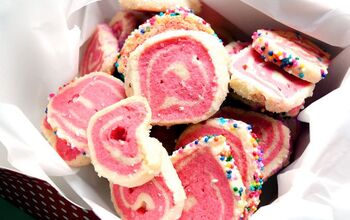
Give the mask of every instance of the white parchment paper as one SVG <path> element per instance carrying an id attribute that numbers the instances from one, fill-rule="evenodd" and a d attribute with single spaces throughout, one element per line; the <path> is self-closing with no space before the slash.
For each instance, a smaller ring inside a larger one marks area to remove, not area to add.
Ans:
<path id="1" fill-rule="evenodd" d="M 78 204 L 86 207 L 85 203 L 80 201 L 81 197 L 102 219 L 116 219 L 110 199 L 108 182 L 96 176 L 91 166 L 78 170 L 73 170 L 67 166 L 42 137 L 38 130 L 47 102 L 47 94 L 56 91 L 59 86 L 73 78 L 77 72 L 79 57 L 79 50 L 99 22 L 108 21 L 119 8 L 117 1 L 111 0 L 96 1 L 92 0 L 2 0 L 0 4 L 0 151 L 0 165 L 48 181 L 61 191 L 67 197 Z M 300 141 L 297 150 L 307 146 L 301 157 L 278 176 L 279 198 L 270 205 L 263 207 L 254 215 L 253 219 L 346 219 L 350 214 L 350 209 L 346 200 L 350 195 L 350 128 L 350 88 L 350 84 L 347 73 L 350 65 L 350 14 L 343 1 L 289 0 L 278 1 L 256 0 L 233 1 L 229 0 L 205 0 L 203 1 L 248 35 L 259 28 L 287 28 L 286 25 L 321 41 L 323 46 L 331 52 L 333 56 L 329 77 L 318 84 L 312 104 L 302 112 L 298 119 L 310 123 L 310 144 Z M 76 193 L 69 193 L 73 189 Z"/>

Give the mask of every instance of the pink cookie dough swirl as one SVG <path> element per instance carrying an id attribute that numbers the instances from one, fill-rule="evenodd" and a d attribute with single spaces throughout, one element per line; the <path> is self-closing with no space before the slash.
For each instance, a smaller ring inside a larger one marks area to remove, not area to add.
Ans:
<path id="1" fill-rule="evenodd" d="M 90 164 L 90 159 L 91 158 L 87 157 L 86 152 L 79 150 L 76 148 L 71 147 L 71 144 L 70 144 L 65 140 L 58 137 L 50 125 L 47 121 L 46 115 L 42 122 L 41 129 L 43 134 L 47 140 L 50 144 L 64 161 L 70 166 L 74 167 L 78 167 L 85 166 Z"/>
<path id="2" fill-rule="evenodd" d="M 184 220 L 189 219 L 207 219 L 211 220 L 222 219 L 232 219 L 237 220 L 244 216 L 244 208 L 246 204 L 246 199 L 245 188 L 242 181 L 240 173 L 235 163 L 235 159 L 229 146 L 225 142 L 225 137 L 221 136 L 203 136 L 174 152 L 171 157 L 173 164 L 185 189 L 187 197 L 182 215 L 180 219 Z"/>
<path id="3" fill-rule="evenodd" d="M 121 81 L 105 73 L 97 72 L 92 73 L 76 79 L 60 88 L 57 95 L 52 94 L 47 109 L 47 118 L 48 122 L 59 138 L 66 140 L 74 148 L 78 148 L 78 150 L 88 153 L 86 130 L 91 116 L 100 110 L 125 98 L 125 92 L 123 84 Z"/>
<path id="4" fill-rule="evenodd" d="M 162 158 L 161 172 L 150 181 L 140 186 L 131 188 L 123 187 L 115 184 L 111 184 L 112 201 L 117 212 L 123 219 L 130 220 L 135 220 L 140 219 L 144 220 L 167 219 L 176 219 L 180 218 L 183 209 L 186 196 L 184 189 L 179 178 L 165 149 L 163 149 Z"/>
<path id="5" fill-rule="evenodd" d="M 115 63 L 117 59 L 119 48 L 118 44 L 118 40 L 115 38 L 114 33 L 110 27 L 106 24 L 99 24 L 91 37 L 88 42 L 82 58 L 79 71 L 80 71 L 80 75 L 85 75 L 94 72 L 99 71 L 104 72 L 109 74 L 113 74 L 115 67 Z"/>
<path id="6" fill-rule="evenodd" d="M 291 142 L 290 129 L 286 126 L 280 121 L 263 114 L 251 111 L 246 111 L 241 109 L 230 107 L 223 107 L 215 116 L 219 117 L 232 118 L 243 121 L 250 124 L 258 140 L 264 154 L 264 166 L 263 175 L 265 180 L 277 172 L 285 165 L 288 163 L 291 149 Z"/>
<path id="7" fill-rule="evenodd" d="M 262 172 L 263 168 L 263 161 L 261 149 L 256 140 L 251 133 L 251 126 L 243 122 L 230 119 L 220 118 L 213 118 L 201 123 L 190 126 L 181 134 L 176 144 L 176 148 L 179 148 L 195 140 L 199 137 L 210 135 L 221 135 L 225 136 L 227 144 L 231 148 L 234 159 L 242 177 L 243 182 L 246 188 L 247 200 L 248 201 L 246 209 L 248 215 L 253 213 L 257 208 L 260 202 L 259 197 L 261 193 L 261 189 L 263 182 L 263 176 Z"/>
<path id="8" fill-rule="evenodd" d="M 139 186 L 151 180 L 154 176 L 159 174 L 161 162 L 162 145 L 157 139 L 149 137 L 150 122 L 151 116 L 151 111 L 146 99 L 138 96 L 134 96 L 123 100 L 99 111 L 91 117 L 87 130 L 88 144 L 92 163 L 98 175 L 107 178 L 111 183 L 120 185 L 126 187 L 132 187 Z"/>
<path id="9" fill-rule="evenodd" d="M 169 31 L 155 36 L 147 40 L 132 53 L 129 59 L 125 85 L 127 96 L 138 95 L 146 97 L 152 109 L 152 124 L 159 125 L 170 125 L 186 123 L 194 123 L 202 121 L 208 118 L 217 111 L 227 95 L 229 76 L 227 67 L 228 61 L 228 56 L 223 46 L 216 37 L 203 32 L 195 31 L 182 31 Z"/>
<path id="10" fill-rule="evenodd" d="M 139 20 L 138 16 L 136 12 L 126 11 L 118 11 L 114 16 L 109 23 L 109 25 L 115 37 L 117 38 L 118 42 L 119 48 L 122 48 L 123 44 L 130 34 L 137 26 Z"/>

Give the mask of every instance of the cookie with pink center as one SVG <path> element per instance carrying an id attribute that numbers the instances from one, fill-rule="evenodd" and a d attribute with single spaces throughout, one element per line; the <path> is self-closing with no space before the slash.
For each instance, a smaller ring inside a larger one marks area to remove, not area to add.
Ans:
<path id="1" fill-rule="evenodd" d="M 99 71 L 104 72 L 109 74 L 113 74 L 115 67 L 115 63 L 117 59 L 119 48 L 118 44 L 118 40 L 116 39 L 112 30 L 107 24 L 99 24 L 91 37 L 88 42 L 82 58 L 79 70 L 80 75 L 85 75 L 94 72 Z"/>
<path id="2" fill-rule="evenodd" d="M 89 146 L 91 161 L 98 175 L 107 178 L 111 183 L 126 187 L 133 187 L 142 185 L 149 181 L 155 176 L 159 174 L 162 159 L 161 154 L 163 150 L 162 144 L 156 139 L 149 137 L 149 133 L 151 116 L 151 111 L 146 99 L 139 96 L 133 96 L 101 110 L 92 116 L 89 122 L 87 130 L 88 146 Z"/>
<path id="3" fill-rule="evenodd" d="M 226 137 L 226 142 L 232 151 L 232 155 L 235 159 L 235 162 L 242 177 L 243 182 L 246 188 L 247 200 L 247 205 L 246 209 L 247 213 L 253 213 L 257 208 L 260 202 L 259 198 L 263 181 L 262 176 L 263 165 L 262 158 L 261 148 L 257 143 L 256 139 L 251 135 L 251 126 L 243 122 L 230 119 L 220 118 L 214 118 L 202 123 L 190 126 L 182 133 L 177 142 L 177 148 L 185 145 L 195 140 L 199 137 L 210 135 L 222 135 Z"/>
<path id="4" fill-rule="evenodd" d="M 262 55 L 265 61 L 273 63 L 282 68 L 289 73 L 303 80 L 313 83 L 317 83 L 327 75 L 327 71 L 330 61 L 330 55 L 315 44 L 301 36 L 300 33 L 289 31 L 276 31 L 260 29 L 252 35 L 253 42 L 252 46 L 258 53 Z"/>
<path id="5" fill-rule="evenodd" d="M 229 55 L 233 55 L 238 53 L 239 52 L 243 49 L 249 46 L 250 45 L 252 44 L 248 42 L 235 41 L 233 41 L 231 42 L 225 46 L 225 48 L 229 54 Z"/>
<path id="6" fill-rule="evenodd" d="M 137 95 L 146 97 L 152 109 L 152 124 L 169 126 L 169 125 L 189 123 L 196 123 L 207 119 L 217 111 L 227 95 L 228 89 L 229 74 L 227 68 L 228 58 L 227 53 L 222 45 L 216 37 L 200 31 L 169 31 L 155 36 L 147 40 L 132 53 L 129 59 L 127 72 L 125 80 L 126 92 L 128 96 Z"/>
<path id="7" fill-rule="evenodd" d="M 65 140 L 58 137 L 57 136 L 47 121 L 47 117 L 45 117 L 42 122 L 41 129 L 43 134 L 47 140 L 56 151 L 61 157 L 64 161 L 65 160 L 68 165 L 74 167 L 79 167 L 84 166 L 90 164 L 90 158 L 86 156 L 86 152 L 76 149 L 78 148 L 72 148 L 70 144 Z"/>
<path id="8" fill-rule="evenodd" d="M 125 93 L 124 86 L 121 81 L 105 73 L 97 72 L 92 73 L 76 79 L 64 86 L 60 88 L 57 95 L 52 94 L 47 109 L 47 120 L 59 138 L 67 141 L 72 147 L 88 154 L 88 150 L 86 132 L 87 126 L 91 116 L 100 110 L 125 98 Z"/>
<path id="9" fill-rule="evenodd" d="M 313 84 L 297 78 L 283 71 L 283 70 L 272 64 L 264 61 L 258 53 L 249 46 L 234 55 L 231 61 L 229 69 L 231 73 L 231 78 L 230 85 L 236 94 L 263 107 L 268 111 L 278 113 L 288 112 L 302 105 L 307 97 L 313 96 L 312 95 L 315 85 Z"/>
<path id="10" fill-rule="evenodd" d="M 173 9 L 177 7 L 183 7 L 192 9 L 197 13 L 199 13 L 201 9 L 201 4 L 199 0 L 170 0 L 172 1 L 166 0 L 151 0 L 153 1 L 145 0 L 119 0 L 119 2 L 123 8 L 129 9 L 132 10 L 149 11 L 156 12 L 162 12 L 167 10 L 168 9 Z"/>
<path id="11" fill-rule="evenodd" d="M 263 175 L 265 180 L 280 170 L 284 166 L 289 163 L 289 159 L 291 148 L 291 142 L 290 129 L 284 125 L 281 121 L 277 120 L 263 114 L 251 111 L 245 111 L 241 109 L 229 107 L 224 107 L 215 115 L 218 117 L 220 116 L 226 118 L 233 118 L 237 120 L 243 121 L 252 125 L 254 133 L 258 137 L 259 143 L 264 153 L 264 166 Z"/>
<path id="12" fill-rule="evenodd" d="M 161 172 L 151 180 L 143 185 L 131 188 L 123 187 L 115 184 L 111 184 L 111 189 L 112 201 L 117 212 L 121 217 L 123 219 L 128 219 L 132 220 L 137 219 L 151 220 L 158 219 L 176 219 L 180 218 L 184 206 L 184 202 L 186 198 L 185 192 L 180 180 L 165 149 L 163 149 L 162 158 Z"/>
<path id="13" fill-rule="evenodd" d="M 173 164 L 185 190 L 187 197 L 182 215 L 180 219 L 231 219 L 239 219 L 243 217 L 246 200 L 245 187 L 242 181 L 240 173 L 235 164 L 235 159 L 229 146 L 225 142 L 225 137 L 221 136 L 204 136 L 184 146 L 173 153 L 171 157 Z"/>
<path id="14" fill-rule="evenodd" d="M 118 11 L 114 16 L 109 23 L 109 25 L 115 37 L 117 38 L 119 47 L 121 49 L 125 41 L 129 35 L 137 26 L 139 19 L 137 15 L 133 12 L 129 11 Z"/>
<path id="15" fill-rule="evenodd" d="M 168 10 L 164 13 L 162 12 L 158 15 L 156 15 L 149 19 L 143 24 L 138 27 L 138 29 L 134 30 L 126 40 L 120 52 L 117 63 L 118 72 L 125 73 L 127 68 L 128 60 L 130 55 L 138 46 L 142 44 L 151 37 L 164 32 L 172 30 L 196 30 L 206 32 L 213 35 L 215 34 L 214 31 L 206 21 L 192 13 L 190 9 L 181 8 L 174 9 Z"/>

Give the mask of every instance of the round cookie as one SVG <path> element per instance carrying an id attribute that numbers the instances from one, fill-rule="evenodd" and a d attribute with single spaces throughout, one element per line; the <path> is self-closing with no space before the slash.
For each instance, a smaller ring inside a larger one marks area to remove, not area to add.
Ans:
<path id="1" fill-rule="evenodd" d="M 127 67 L 128 59 L 131 53 L 140 45 L 144 42 L 151 37 L 163 32 L 171 30 L 194 30 L 203 31 L 213 35 L 215 34 L 213 30 L 208 23 L 201 18 L 193 14 L 190 10 L 182 8 L 178 8 L 176 9 L 168 10 L 164 13 L 162 12 L 158 15 L 156 15 L 149 19 L 137 29 L 132 32 L 125 42 L 122 48 L 118 57 L 117 66 L 119 73 L 125 73 Z"/>
<path id="2" fill-rule="evenodd" d="M 278 113 L 288 112 L 303 104 L 306 98 L 312 96 L 315 85 L 292 76 L 270 63 L 264 62 L 258 53 L 249 46 L 248 46 L 232 57 L 229 69 L 231 73 L 231 78 L 230 85 L 236 94 L 246 99 L 264 107 L 267 111 Z"/>
<path id="3" fill-rule="evenodd" d="M 42 132 L 45 137 L 50 144 L 56 151 L 60 156 L 69 166 L 76 167 L 81 167 L 90 164 L 90 158 L 86 156 L 86 152 L 78 150 L 77 148 L 72 148 L 70 144 L 66 141 L 56 136 L 55 132 L 53 130 L 47 121 L 46 115 L 42 122 L 41 127 Z"/>
<path id="4" fill-rule="evenodd" d="M 52 94 L 47 109 L 47 119 L 52 128 L 56 133 L 58 137 L 70 143 L 72 147 L 84 152 L 89 153 L 87 144 L 86 131 L 90 117 L 98 111 L 125 98 L 125 91 L 124 86 L 121 81 L 105 73 L 97 72 L 92 73 L 76 79 L 60 88 L 57 95 Z"/>
<path id="5" fill-rule="evenodd" d="M 117 39 L 114 36 L 111 28 L 106 24 L 99 24 L 87 44 L 86 50 L 84 52 L 80 65 L 79 72 L 81 76 L 94 72 L 99 71 L 104 72 L 109 74 L 113 74 L 115 67 L 115 63 L 117 59 L 119 48 Z"/>
<path id="6" fill-rule="evenodd" d="M 114 16 L 109 23 L 109 25 L 115 37 L 117 38 L 119 47 L 121 49 L 125 41 L 129 35 L 137 26 L 139 18 L 137 16 L 134 12 L 128 11 L 118 11 Z"/>
<path id="7" fill-rule="evenodd" d="M 151 0 L 153 1 L 147 0 L 119 0 L 119 2 L 123 8 L 129 9 L 132 10 L 149 11 L 156 12 L 161 12 L 165 11 L 169 9 L 173 9 L 177 7 L 183 7 L 192 9 L 197 13 L 199 13 L 201 9 L 201 4 L 199 0 L 170 0 L 172 1 L 166 0 Z"/>
<path id="8" fill-rule="evenodd" d="M 205 136 L 194 141 L 174 152 L 171 157 L 173 164 L 185 190 L 187 198 L 185 202 L 184 209 L 182 213 L 181 220 L 190 219 L 239 219 L 243 217 L 246 200 L 245 188 L 242 181 L 241 176 L 235 164 L 235 160 L 233 156 L 230 148 L 225 142 L 225 137 L 221 136 Z"/>
<path id="9" fill-rule="evenodd" d="M 207 119 L 217 111 L 227 95 L 228 89 L 229 74 L 227 68 L 227 53 L 222 45 L 216 37 L 200 31 L 191 31 L 177 30 L 159 34 L 147 40 L 132 53 L 129 59 L 127 72 L 125 80 L 125 87 L 127 96 L 138 95 L 146 97 L 152 110 L 152 124 L 157 125 L 169 125 L 189 123 L 196 123 Z"/>
<path id="10" fill-rule="evenodd" d="M 251 130 L 251 126 L 243 122 L 230 119 L 218 118 L 214 118 L 202 123 L 190 126 L 182 133 L 177 142 L 177 149 L 195 140 L 199 137 L 210 135 L 222 135 L 226 137 L 227 144 L 231 149 L 233 158 L 235 158 L 235 162 L 242 177 L 243 182 L 246 188 L 247 200 L 247 208 L 246 206 L 247 216 L 253 213 L 257 208 L 260 202 L 259 198 L 263 181 L 262 176 L 263 165 L 262 158 L 261 148 L 257 143 L 256 139 L 252 137 Z"/>
<path id="11" fill-rule="evenodd" d="M 186 197 L 184 189 L 179 178 L 165 149 L 163 149 L 161 170 L 160 174 L 148 182 L 138 187 L 129 188 L 111 184 L 111 189 L 112 201 L 117 212 L 121 217 L 123 219 L 127 220 L 142 219 L 146 220 L 163 219 L 178 219 L 181 215 Z"/>
<path id="12" fill-rule="evenodd" d="M 254 133 L 257 137 L 262 150 L 264 153 L 264 169 L 262 172 L 265 180 L 280 170 L 284 166 L 289 163 L 289 159 L 291 148 L 291 140 L 290 129 L 284 125 L 281 121 L 277 120 L 263 114 L 251 111 L 246 111 L 241 109 L 230 107 L 223 107 L 215 116 L 219 117 L 230 118 L 238 120 L 243 121 L 252 125 Z"/>
<path id="13" fill-rule="evenodd" d="M 154 176 L 159 174 L 162 159 L 161 155 L 163 149 L 162 145 L 157 139 L 149 137 L 149 133 L 151 116 L 151 111 L 146 99 L 138 96 L 134 96 L 123 100 L 99 111 L 92 116 L 89 122 L 87 129 L 88 146 L 89 146 L 91 161 L 98 175 L 107 178 L 111 183 L 120 185 L 126 187 L 132 187 L 139 186 L 151 180 Z"/>
<path id="14" fill-rule="evenodd" d="M 299 33 L 290 31 L 276 31 L 260 29 L 252 35 L 253 42 L 252 46 L 258 53 L 262 55 L 265 61 L 273 63 L 282 68 L 289 73 L 303 80 L 313 83 L 317 83 L 327 75 L 327 71 L 330 61 L 330 55 L 310 41 L 302 37 Z"/>

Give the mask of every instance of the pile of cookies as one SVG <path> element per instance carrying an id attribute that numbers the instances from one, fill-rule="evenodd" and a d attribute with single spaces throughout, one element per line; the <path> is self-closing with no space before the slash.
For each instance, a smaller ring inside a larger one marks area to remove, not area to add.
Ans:
<path id="1" fill-rule="evenodd" d="M 259 30 L 252 35 L 252 42 L 231 42 L 225 46 L 213 29 L 205 20 L 195 14 L 200 11 L 200 2 L 195 0 L 167 1 L 119 0 L 125 10 L 117 13 L 108 24 L 99 24 L 87 44 L 81 61 L 79 76 L 58 89 L 58 93 L 49 95 L 49 102 L 42 125 L 43 134 L 63 159 L 72 167 L 81 167 L 91 163 L 98 175 L 109 180 L 112 199 L 117 213 L 124 219 L 247 219 L 257 210 L 263 182 L 288 163 L 292 143 L 295 138 L 297 127 L 295 117 L 303 106 L 305 99 L 311 97 L 316 83 L 327 75 L 329 55 L 298 33 L 287 31 Z M 167 128 L 181 125 L 187 125 L 178 137 L 172 139 L 173 147 L 166 150 L 160 138 L 150 137 L 152 126 L 165 126 L 163 136 L 168 135 Z M 150 11 L 160 13 L 154 15 Z"/>

